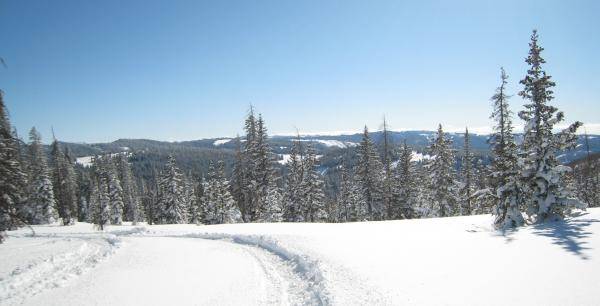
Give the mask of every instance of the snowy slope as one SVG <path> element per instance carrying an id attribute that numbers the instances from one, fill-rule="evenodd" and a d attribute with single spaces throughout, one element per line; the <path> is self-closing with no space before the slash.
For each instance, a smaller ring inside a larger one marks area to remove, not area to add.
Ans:
<path id="1" fill-rule="evenodd" d="M 248 224 L 201 226 L 192 225 L 115 226 L 102 233 L 95 232 L 90 225 L 81 223 L 71 227 L 49 226 L 36 227 L 36 236 L 32 237 L 27 229 L 9 232 L 9 239 L 0 248 L 0 304 L 51 305 L 154 305 L 158 304 L 205 305 L 527 305 L 600 305 L 600 269 L 600 209 L 591 209 L 567 221 L 523 228 L 505 233 L 490 230 L 490 215 L 433 219 L 338 224 Z"/>

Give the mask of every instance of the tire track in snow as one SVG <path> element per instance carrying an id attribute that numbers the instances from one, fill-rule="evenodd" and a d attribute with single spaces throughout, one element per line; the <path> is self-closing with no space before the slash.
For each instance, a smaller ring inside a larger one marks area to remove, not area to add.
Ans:
<path id="1" fill-rule="evenodd" d="M 0 279 L 0 301 L 3 303 L 19 303 L 27 298 L 49 289 L 63 286 L 86 271 L 91 269 L 102 260 L 110 256 L 120 245 L 120 239 L 113 235 L 96 236 L 88 237 L 69 235 L 62 237 L 58 235 L 34 236 L 41 239 L 48 238 L 56 238 L 75 239 L 83 241 L 76 251 L 57 254 L 53 255 L 49 258 L 31 262 L 25 265 L 15 268 L 7 277 Z"/>

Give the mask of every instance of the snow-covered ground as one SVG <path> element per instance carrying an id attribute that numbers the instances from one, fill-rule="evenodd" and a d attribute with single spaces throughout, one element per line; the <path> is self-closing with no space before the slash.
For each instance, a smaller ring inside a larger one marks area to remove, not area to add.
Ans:
<path id="1" fill-rule="evenodd" d="M 11 305 L 331 305 L 600 305 L 600 209 L 595 208 L 562 222 L 525 227 L 515 231 L 500 232 L 490 229 L 490 215 L 414 220 L 336 224 L 274 224 L 111 226 L 104 232 L 95 231 L 91 225 L 82 223 L 72 226 L 35 226 L 35 236 L 26 228 L 8 233 L 8 239 L 0 248 L 0 305 Z"/>

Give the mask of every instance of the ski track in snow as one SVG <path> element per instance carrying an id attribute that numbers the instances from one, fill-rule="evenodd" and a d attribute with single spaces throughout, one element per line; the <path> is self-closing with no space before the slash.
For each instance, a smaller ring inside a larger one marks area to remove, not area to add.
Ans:
<path id="1" fill-rule="evenodd" d="M 241 248 L 257 262 L 266 277 L 264 285 L 268 295 L 265 299 L 265 305 L 330 305 L 330 295 L 325 287 L 319 263 L 301 255 L 292 253 L 282 247 L 274 240 L 264 236 L 254 235 L 238 235 L 214 233 L 164 233 L 151 231 L 144 227 L 135 227 L 130 229 L 114 230 L 107 234 L 76 233 L 27 235 L 23 236 L 43 240 L 53 239 L 76 240 L 82 242 L 76 250 L 52 255 L 48 258 L 28 263 L 15 269 L 5 278 L 0 278 L 0 304 L 21 304 L 31 297 L 50 289 L 67 286 L 71 281 L 94 267 L 101 261 L 111 256 L 123 243 L 119 237 L 153 237 L 216 240 L 234 244 Z"/>
<path id="2" fill-rule="evenodd" d="M 283 300 L 279 300 L 273 305 L 330 305 L 330 295 L 324 284 L 324 279 L 318 262 L 301 255 L 292 253 L 282 247 L 275 241 L 264 236 L 254 235 L 237 235 L 217 233 L 162 234 L 157 232 L 148 232 L 147 236 L 159 237 L 192 238 L 227 241 L 242 246 L 246 246 L 248 251 L 261 265 L 267 277 L 271 279 L 274 284 L 283 284 L 284 289 L 275 285 L 275 291 L 287 297 L 287 301 Z"/>
<path id="3" fill-rule="evenodd" d="M 33 261 L 17 267 L 5 277 L 0 279 L 0 302 L 10 304 L 22 303 L 27 298 L 49 289 L 65 286 L 71 281 L 95 266 L 101 261 L 109 257 L 120 245 L 120 239 L 114 235 L 104 235 L 100 236 L 96 235 L 89 236 L 73 235 L 44 235 L 28 236 L 36 239 L 45 240 L 49 238 L 64 238 L 68 240 L 79 240 L 80 244 L 78 248 L 70 252 L 61 253 L 52 255 L 48 258 Z M 40 245 L 45 244 L 41 241 Z"/>

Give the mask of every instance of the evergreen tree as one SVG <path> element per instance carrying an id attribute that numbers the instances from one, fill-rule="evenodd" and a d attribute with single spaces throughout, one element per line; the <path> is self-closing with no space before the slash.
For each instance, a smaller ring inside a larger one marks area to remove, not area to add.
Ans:
<path id="1" fill-rule="evenodd" d="M 409 219 L 415 217 L 415 210 L 418 205 L 418 197 L 417 182 L 415 178 L 415 166 L 412 160 L 412 149 L 407 144 L 405 139 L 400 151 L 400 158 L 396 169 L 397 191 L 397 204 L 392 211 L 394 219 Z"/>
<path id="2" fill-rule="evenodd" d="M 311 222 L 325 221 L 328 218 L 325 203 L 325 197 L 323 189 L 323 180 L 321 176 L 317 171 L 317 166 L 316 153 L 311 144 L 307 144 L 306 159 L 304 165 L 304 172 L 305 174 L 301 186 L 303 215 L 304 213 L 304 221 Z"/>
<path id="3" fill-rule="evenodd" d="M 209 179 L 205 188 L 204 197 L 205 195 L 205 224 L 214 224 L 235 223 L 241 221 L 241 214 L 234 202 L 229 190 L 230 189 L 228 180 L 225 177 L 224 162 L 219 160 L 217 167 L 210 164 Z"/>
<path id="4" fill-rule="evenodd" d="M 464 140 L 462 162 L 462 185 L 460 191 L 461 203 L 459 215 L 471 215 L 474 206 L 473 202 L 474 184 L 473 154 L 471 150 L 470 136 L 467 128 L 465 129 Z"/>
<path id="5" fill-rule="evenodd" d="M 385 215 L 385 208 L 383 204 L 383 177 L 384 171 L 383 166 L 376 151 L 373 143 L 369 136 L 367 127 L 365 126 L 362 140 L 358 149 L 358 161 L 356 173 L 356 178 L 359 183 L 366 200 L 368 220 L 382 220 Z"/>
<path id="6" fill-rule="evenodd" d="M 158 210 L 159 223 L 174 224 L 181 224 L 187 222 L 187 209 L 185 200 L 183 176 L 176 164 L 175 160 L 171 154 L 159 179 Z"/>
<path id="7" fill-rule="evenodd" d="M 248 187 L 247 178 L 248 178 L 246 173 L 247 169 L 246 161 L 247 161 L 242 150 L 241 142 L 239 135 L 235 140 L 236 147 L 235 152 L 235 156 L 234 165 L 232 173 L 231 186 L 231 193 L 242 215 L 243 221 L 249 221 L 248 218 L 249 214 L 248 207 L 248 194 L 247 185 Z M 200 186 L 204 186 L 201 183 Z"/>
<path id="8" fill-rule="evenodd" d="M 53 189 L 52 181 L 50 177 L 46 159 L 46 155 L 43 150 L 40 135 L 35 128 L 31 128 L 29 135 L 30 142 L 28 147 L 29 165 L 28 169 L 30 182 L 25 214 L 27 221 L 31 224 L 47 224 L 55 222 L 57 217 L 56 206 Z"/>
<path id="9" fill-rule="evenodd" d="M 18 150 L 16 140 L 11 132 L 11 126 L 3 98 L 3 93 L 0 89 L 0 243 L 4 240 L 4 231 L 15 229 L 18 224 L 22 222 L 18 218 L 16 214 L 24 198 L 22 187 L 26 177 L 19 162 Z"/>
<path id="10" fill-rule="evenodd" d="M 76 211 L 73 211 L 73 207 L 77 207 L 77 201 L 75 191 L 74 173 L 71 162 L 67 158 L 58 141 L 55 138 L 51 146 L 51 163 L 53 179 L 53 189 L 57 206 L 58 214 L 62 221 L 63 225 L 69 225 L 74 223 L 74 216 L 76 216 Z"/>
<path id="11" fill-rule="evenodd" d="M 496 123 L 494 128 L 494 132 L 491 136 L 489 142 L 492 147 L 492 161 L 491 166 L 492 172 L 491 187 L 493 191 L 492 193 L 495 197 L 495 204 L 492 212 L 494 216 L 494 226 L 497 228 L 515 227 L 523 224 L 524 220 L 519 209 L 522 200 L 517 161 L 517 146 L 514 139 L 512 121 L 512 113 L 509 109 L 508 100 L 510 96 L 506 92 L 506 86 L 508 77 L 503 68 L 501 71 L 501 85 L 496 89 L 496 93 L 492 96 L 493 106 L 493 111 L 491 117 Z"/>
<path id="12" fill-rule="evenodd" d="M 304 170 L 302 148 L 299 134 L 297 138 L 292 144 L 289 161 L 287 165 L 288 172 L 286 178 L 285 205 L 283 217 L 286 222 L 300 222 L 304 221 L 304 217 L 302 203 L 302 184 L 304 180 Z"/>
<path id="13" fill-rule="evenodd" d="M 555 152 L 575 147 L 576 137 L 575 132 L 582 123 L 576 122 L 558 134 L 553 133 L 554 126 L 564 120 L 564 114 L 555 107 L 549 104 L 553 99 L 553 88 L 555 84 L 542 68 L 545 61 L 541 56 L 543 48 L 538 45 L 538 32 L 534 30 L 531 37 L 530 50 L 526 61 L 529 66 L 526 77 L 519 82 L 525 87 L 518 94 L 530 103 L 524 104 L 525 110 L 519 112 L 519 117 L 526 122 L 522 147 L 521 174 L 524 181 L 524 187 L 527 192 L 527 214 L 536 222 L 542 222 L 549 219 L 563 218 L 573 207 L 584 207 L 565 186 L 564 175 L 571 170 L 568 166 L 559 165 Z"/>
<path id="14" fill-rule="evenodd" d="M 111 202 L 109 194 L 109 189 L 106 177 L 98 177 L 98 183 L 93 183 L 90 197 L 91 197 L 90 201 L 94 203 L 90 206 L 92 206 L 94 210 L 93 218 L 93 222 L 99 230 L 104 230 L 105 226 L 111 223 L 112 215 L 111 207 Z"/>
<path id="15" fill-rule="evenodd" d="M 186 190 L 191 191 L 188 197 L 189 202 L 188 211 L 188 222 L 193 224 L 197 224 L 201 223 L 204 219 L 202 212 L 203 206 L 204 189 L 202 183 L 196 184 L 189 178 L 187 182 Z"/>
<path id="16" fill-rule="evenodd" d="M 394 219 L 394 210 L 398 204 L 394 201 L 399 198 L 395 195 L 396 191 L 394 184 L 394 180 L 392 170 L 392 148 L 390 139 L 388 133 L 388 128 L 387 123 L 384 116 L 383 126 L 383 130 L 382 134 L 383 138 L 382 145 L 382 161 L 384 170 L 383 181 L 383 191 L 382 195 L 383 205 L 385 209 L 385 219 Z"/>
<path id="17" fill-rule="evenodd" d="M 336 198 L 337 202 L 337 206 L 339 215 L 338 220 L 341 222 L 346 222 L 350 221 L 351 209 L 351 196 L 352 183 L 349 171 L 344 159 L 343 158 L 340 165 L 339 186 L 339 190 Z"/>
<path id="18" fill-rule="evenodd" d="M 440 123 L 436 137 L 429 147 L 429 152 L 432 157 L 427 166 L 429 171 L 431 199 L 433 204 L 432 211 L 435 216 L 441 217 L 452 216 L 457 212 L 458 195 L 457 194 L 457 187 L 455 183 L 454 156 L 451 148 L 452 144 L 451 140 L 447 139 Z"/>
<path id="19" fill-rule="evenodd" d="M 123 220 L 123 210 L 124 206 L 123 197 L 123 191 L 114 159 L 110 156 L 106 156 L 106 159 L 103 164 L 106 168 L 105 169 L 105 176 L 107 183 L 108 190 L 108 194 L 110 201 L 110 224 L 115 225 L 121 225 Z"/>
<path id="20" fill-rule="evenodd" d="M 137 186 L 126 154 L 120 154 L 117 158 L 119 177 L 123 193 L 123 197 L 125 221 L 131 221 L 134 225 L 142 219 L 141 216 L 139 198 L 137 194 Z"/>

